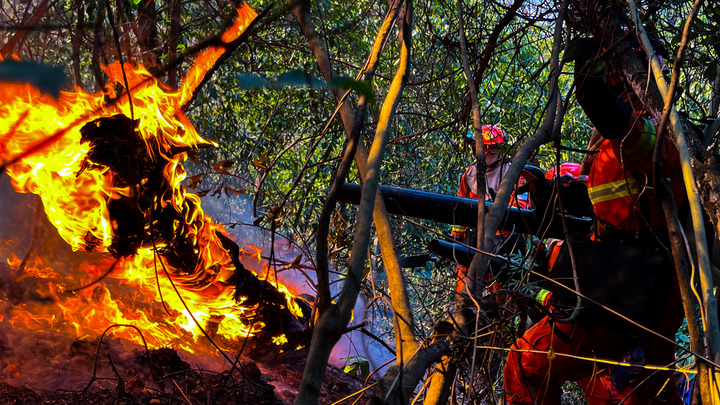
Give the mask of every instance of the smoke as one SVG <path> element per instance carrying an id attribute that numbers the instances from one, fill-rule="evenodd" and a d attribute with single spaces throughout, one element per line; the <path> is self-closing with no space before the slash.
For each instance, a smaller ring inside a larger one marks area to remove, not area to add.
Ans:
<path id="1" fill-rule="evenodd" d="M 35 389 L 60 389 L 77 390 L 87 384 L 93 363 L 88 357 L 90 353 L 80 349 L 80 340 L 76 338 L 75 328 L 63 322 L 61 313 L 49 291 L 49 283 L 68 277 L 74 267 L 80 262 L 91 258 L 97 259 L 97 255 L 73 252 L 59 236 L 44 214 L 39 197 L 35 195 L 15 193 L 7 176 L 0 176 L 0 205 L 2 209 L 0 216 L 0 318 L 0 380 L 15 386 L 25 386 Z M 44 268 L 46 279 L 31 273 L 27 270 L 38 266 L 37 257 L 42 257 L 48 263 L 52 263 L 52 268 Z"/>
<path id="2" fill-rule="evenodd" d="M 303 246 L 303 242 L 294 237 L 277 232 L 273 234 L 270 230 L 254 224 L 255 218 L 252 214 L 252 198 L 246 195 L 242 195 L 229 197 L 224 194 L 218 196 L 211 196 L 207 195 L 201 198 L 203 211 L 215 221 L 224 225 L 229 235 L 240 247 L 248 252 L 253 252 L 255 247 L 260 250 L 260 259 L 248 255 L 242 257 L 243 265 L 257 274 L 261 274 L 268 269 L 263 269 L 263 264 L 270 268 L 270 272 L 276 275 L 279 281 L 286 286 L 296 295 L 303 294 L 314 297 L 316 292 L 313 285 L 316 281 L 312 259 L 314 252 Z"/>
<path id="3" fill-rule="evenodd" d="M 336 366 L 343 368 L 357 362 L 367 360 L 370 371 L 378 370 L 387 365 L 395 356 L 383 345 L 374 338 L 364 334 L 361 330 L 357 329 L 343 335 L 331 352 L 330 363 Z M 354 319 L 353 324 L 356 325 L 367 320 L 366 304 L 364 296 L 360 295 L 354 309 Z"/>
<path id="4" fill-rule="evenodd" d="M 266 258 L 270 257 L 272 247 L 275 260 L 274 271 L 277 271 L 278 279 L 296 293 L 314 297 L 316 293 L 313 285 L 316 281 L 313 261 L 315 252 L 288 236 L 276 232 L 274 240 L 271 231 L 252 224 L 256 219 L 252 214 L 252 199 L 249 195 L 229 196 L 223 194 L 219 196 L 206 196 L 202 198 L 202 206 L 205 213 L 226 226 L 228 233 L 241 247 L 250 244 L 262 249 L 262 256 Z M 371 370 L 375 370 L 395 357 L 385 346 L 358 330 L 344 334 L 331 352 L 330 363 L 341 368 L 358 361 L 367 360 Z M 362 294 L 355 304 L 353 326 L 366 320 L 366 303 Z M 305 267 L 303 271 L 283 267 L 299 258 L 297 265 Z M 336 282 L 331 284 L 335 288 L 334 295 L 338 293 L 341 283 Z M 244 258 L 243 265 L 252 267 L 253 261 Z"/>

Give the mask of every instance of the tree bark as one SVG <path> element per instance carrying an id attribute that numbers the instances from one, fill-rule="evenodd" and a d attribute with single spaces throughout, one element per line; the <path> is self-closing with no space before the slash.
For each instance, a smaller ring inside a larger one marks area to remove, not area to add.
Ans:
<path id="1" fill-rule="evenodd" d="M 142 0 L 138 5 L 138 14 L 134 24 L 134 30 L 140 49 L 140 58 L 143 64 L 149 72 L 156 76 L 161 72 L 161 68 L 158 62 L 158 57 L 161 51 L 160 40 L 156 21 L 157 17 L 157 10 L 155 0 Z"/>
<path id="2" fill-rule="evenodd" d="M 709 113 L 710 116 L 714 116 L 716 117 L 720 115 L 720 64 L 716 64 L 716 72 L 715 79 L 713 83 L 712 91 L 711 96 L 711 105 Z"/>
<path id="3" fill-rule="evenodd" d="M 127 61 L 136 61 L 136 57 L 131 46 L 129 33 L 132 29 L 128 21 L 128 16 L 124 9 L 122 2 L 116 2 L 112 3 L 108 0 L 106 0 L 106 4 L 108 4 L 108 20 L 114 32 L 118 60 L 123 61 L 122 55 L 124 51 L 127 55 Z M 113 10 L 113 4 L 117 10 Z"/>
<path id="4" fill-rule="evenodd" d="M 703 336 L 702 328 L 698 320 L 694 309 L 697 304 L 693 294 L 693 287 L 684 248 L 682 237 L 682 231 L 677 220 L 678 216 L 671 190 L 668 185 L 662 182 L 657 182 L 658 193 L 668 225 L 668 229 L 671 241 L 672 255 L 683 303 L 684 312 L 687 322 L 690 341 L 692 350 L 697 353 L 704 353 L 705 346 Z M 712 404 L 712 389 L 710 383 L 710 369 L 704 361 L 697 359 L 696 363 L 698 371 L 698 385 L 703 403 Z"/>
<path id="5" fill-rule="evenodd" d="M 170 21 L 170 28 L 168 38 L 168 61 L 172 64 L 177 57 L 177 50 L 181 25 L 181 0 L 171 0 Z M 168 84 L 171 89 L 176 90 L 178 89 L 178 71 L 177 64 L 168 69 Z"/>
<path id="6" fill-rule="evenodd" d="M 105 39 L 103 33 L 103 24 L 106 8 L 101 5 L 101 0 L 98 0 L 96 11 L 95 21 L 93 35 L 93 42 L 91 63 L 92 69 L 95 79 L 96 86 L 95 91 L 99 92 L 103 90 L 106 82 L 106 79 L 101 68 L 101 62 L 105 61 L 103 50 Z"/>
<path id="7" fill-rule="evenodd" d="M 82 89 L 82 83 L 80 67 L 80 52 L 84 34 L 85 14 L 85 4 L 84 0 L 78 0 L 75 6 L 77 9 L 77 21 L 74 29 L 71 33 L 71 41 L 73 53 L 72 56 L 72 62 L 74 81 L 75 86 Z"/>
<path id="8" fill-rule="evenodd" d="M 463 69 L 467 78 L 473 119 L 473 125 L 475 140 L 475 157 L 477 170 L 476 181 L 476 188 L 478 197 L 478 201 L 485 201 L 486 181 L 486 169 L 485 154 L 486 150 L 483 137 L 482 129 L 481 114 L 477 96 L 477 84 L 471 81 L 472 76 L 469 64 L 463 18 L 462 0 L 458 0 L 458 14 L 459 34 L 461 49 Z M 484 238 L 483 239 L 484 231 L 485 204 L 478 204 L 478 216 L 476 228 L 477 232 L 477 238 L 476 245 L 480 251 L 485 251 Z M 477 284 L 477 279 L 472 281 Z"/>
<path id="9" fill-rule="evenodd" d="M 396 340 L 397 352 L 408 356 L 416 351 L 417 343 L 414 337 L 414 323 L 403 275 L 399 263 L 394 244 L 392 237 L 391 227 L 383 201 L 378 193 L 373 215 L 381 243 L 381 253 L 388 277 L 391 297 L 395 311 L 394 322 L 398 330 L 397 335 L 401 338 Z M 329 192 L 320 216 L 317 234 L 318 298 L 317 306 L 319 311 L 323 311 L 329 303 L 330 298 L 327 262 L 327 236 L 331 214 L 335 207 L 337 191 L 350 169 L 347 158 L 343 158 L 334 183 Z M 342 122 L 348 137 L 348 146 L 346 150 L 354 154 L 361 178 L 365 178 L 368 154 L 359 138 L 364 120 L 368 100 L 364 96 L 360 98 L 356 115 L 352 113 L 348 104 L 344 102 L 345 98 L 338 89 L 332 89 L 338 103 Z M 317 60 L 320 71 L 326 81 L 330 81 L 334 76 L 328 57 L 310 20 L 309 9 L 305 3 L 295 3 L 294 12 Z M 402 0 L 394 0 L 379 31 L 369 58 L 364 68 L 364 80 L 369 82 L 374 78 L 374 73 L 391 28 L 402 6 Z M 400 349 L 401 344 L 406 346 Z"/>
<path id="10" fill-rule="evenodd" d="M 448 341 L 439 341 L 426 348 L 421 349 L 416 353 L 404 364 L 396 364 L 390 367 L 379 383 L 375 395 L 372 400 L 367 403 L 370 405 L 378 405 L 383 404 L 396 405 L 407 404 L 413 393 L 428 367 L 440 359 L 440 357 L 450 349 Z"/>

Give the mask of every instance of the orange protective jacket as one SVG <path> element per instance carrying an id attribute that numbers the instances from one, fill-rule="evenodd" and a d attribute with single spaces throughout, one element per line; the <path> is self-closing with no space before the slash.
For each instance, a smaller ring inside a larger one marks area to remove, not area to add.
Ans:
<path id="1" fill-rule="evenodd" d="M 470 166 L 466 171 L 466 172 L 461 175 L 457 195 L 459 197 L 477 199 L 478 195 L 473 190 L 469 182 L 468 175 L 475 166 Z M 529 208 L 529 202 L 527 193 L 520 195 L 513 192 L 510 199 L 509 206 L 527 209 Z M 496 179 L 496 184 L 488 184 L 487 187 L 494 190 L 498 187 L 504 173 L 509 166 L 509 164 L 505 164 L 497 169 L 502 171 Z M 467 227 L 456 225 L 452 229 L 451 234 L 461 239 L 465 236 Z M 521 176 L 518 182 L 518 185 L 525 183 L 525 179 Z M 486 194 L 486 201 L 492 201 L 492 198 Z"/>
<path id="2" fill-rule="evenodd" d="M 600 149 L 592 164 L 589 178 L 588 189 L 594 212 L 600 224 L 611 226 L 620 231 L 640 231 L 646 223 L 654 230 L 666 229 L 661 207 L 652 190 L 652 157 L 656 134 L 656 123 L 654 119 L 645 118 L 633 113 L 628 123 L 627 136 L 619 139 L 605 139 L 600 145 Z M 684 201 L 685 195 L 678 152 L 671 139 L 666 139 L 663 146 L 662 157 L 662 170 L 661 177 L 670 179 L 670 186 L 673 192 L 677 207 Z"/>

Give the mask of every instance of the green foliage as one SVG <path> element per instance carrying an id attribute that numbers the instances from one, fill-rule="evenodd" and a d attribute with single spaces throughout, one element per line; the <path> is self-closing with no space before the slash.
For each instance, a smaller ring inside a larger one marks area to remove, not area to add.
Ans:
<path id="1" fill-rule="evenodd" d="M 585 396 L 583 392 L 580 388 L 578 384 L 574 382 L 566 382 L 562 388 L 563 392 L 562 397 L 562 405 L 586 405 L 587 403 Z"/>
<path id="2" fill-rule="evenodd" d="M 238 84 L 240 89 L 276 88 L 288 86 L 300 88 L 305 87 L 319 89 L 348 89 L 353 90 L 372 101 L 376 98 L 372 89 L 367 83 L 349 78 L 345 77 L 339 77 L 333 78 L 330 82 L 326 82 L 297 69 L 281 73 L 276 80 L 266 80 L 255 74 L 238 74 L 237 78 Z"/>
<path id="3" fill-rule="evenodd" d="M 364 380 L 369 376 L 370 372 L 370 368 L 368 360 L 362 356 L 353 356 L 349 357 L 344 357 L 340 359 L 346 360 L 347 364 L 344 368 L 342 372 L 355 376 Z"/>

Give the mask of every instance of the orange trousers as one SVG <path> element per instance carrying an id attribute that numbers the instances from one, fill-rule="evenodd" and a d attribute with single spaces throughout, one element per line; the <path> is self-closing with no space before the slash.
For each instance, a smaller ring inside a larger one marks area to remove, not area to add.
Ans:
<path id="1" fill-rule="evenodd" d="M 567 381 L 577 381 L 584 393 L 589 405 L 603 405 L 618 404 L 624 399 L 624 405 L 644 405 L 654 403 L 683 404 L 672 378 L 672 372 L 663 372 L 652 375 L 644 370 L 632 384 L 619 388 L 613 384 L 608 364 L 564 356 L 569 355 L 616 361 L 621 361 L 622 353 L 629 349 L 627 334 L 598 327 L 580 326 L 577 322 L 565 323 L 556 323 L 545 317 L 517 340 L 508 356 L 504 372 L 504 385 L 508 404 L 532 404 L 561 405 L 562 385 Z M 645 350 L 648 364 L 670 364 L 674 357 L 673 346 L 654 336 L 643 340 L 639 343 Z M 662 386 L 666 387 L 661 396 L 657 395 Z"/>

